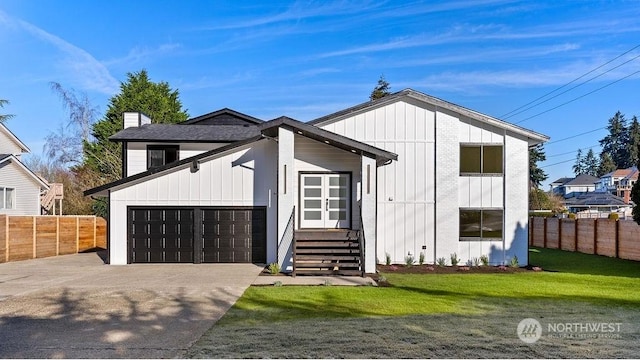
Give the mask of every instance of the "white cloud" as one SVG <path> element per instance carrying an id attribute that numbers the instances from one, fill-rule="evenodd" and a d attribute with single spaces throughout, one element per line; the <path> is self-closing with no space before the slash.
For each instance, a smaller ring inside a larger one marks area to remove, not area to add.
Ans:
<path id="1" fill-rule="evenodd" d="M 103 64 L 86 51 L 68 42 L 61 38 L 25 21 L 18 19 L 13 19 L 8 15 L 0 10 L 0 22 L 1 22 L 13 28 L 23 29 L 31 35 L 52 45 L 65 55 L 62 65 L 67 71 L 66 75 L 84 89 L 91 90 L 107 94 L 111 94 L 116 93 L 119 87 L 119 83 L 109 72 L 105 65 Z"/>

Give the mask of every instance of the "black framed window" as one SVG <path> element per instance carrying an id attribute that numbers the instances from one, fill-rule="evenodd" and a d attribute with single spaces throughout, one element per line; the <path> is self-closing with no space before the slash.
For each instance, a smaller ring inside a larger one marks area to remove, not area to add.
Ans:
<path id="1" fill-rule="evenodd" d="M 459 237 L 461 241 L 488 240 L 502 240 L 503 236 L 503 209 L 460 209 L 459 214 Z"/>
<path id="2" fill-rule="evenodd" d="M 499 175 L 503 174 L 503 145 L 488 145 L 466 144 L 461 144 L 460 151 L 460 175 L 467 175 L 486 174 L 495 175 Z"/>
<path id="3" fill-rule="evenodd" d="M 175 145 L 147 145 L 147 169 L 162 166 L 174 162 L 178 160 L 178 156 L 179 146 Z"/>

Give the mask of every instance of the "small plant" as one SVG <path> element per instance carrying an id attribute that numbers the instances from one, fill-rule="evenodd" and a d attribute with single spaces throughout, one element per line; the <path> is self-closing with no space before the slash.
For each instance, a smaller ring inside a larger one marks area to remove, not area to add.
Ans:
<path id="1" fill-rule="evenodd" d="M 443 257 L 441 257 L 436 260 L 436 262 L 437 266 L 441 267 L 445 267 L 446 265 L 446 259 Z"/>
<path id="2" fill-rule="evenodd" d="M 405 257 L 405 264 L 408 268 L 409 267 L 415 264 L 415 257 L 412 255 L 410 254 Z"/>
<path id="3" fill-rule="evenodd" d="M 481 263 L 481 262 L 480 258 L 476 257 L 475 256 L 472 260 L 472 263 L 474 267 L 479 267 Z"/>
<path id="4" fill-rule="evenodd" d="M 513 268 L 518 268 L 519 266 L 519 264 L 517 256 L 514 255 L 510 260 L 509 266 Z"/>
<path id="5" fill-rule="evenodd" d="M 385 253 L 385 263 L 387 266 L 391 265 L 391 257 L 389 253 Z"/>
<path id="6" fill-rule="evenodd" d="M 281 269 L 279 264 L 277 262 L 273 262 L 268 265 L 268 270 L 271 275 L 275 275 L 279 273 L 280 273 Z"/>
<path id="7" fill-rule="evenodd" d="M 284 286 L 282 285 L 284 284 L 280 281 L 275 281 L 273 285 L 273 286 L 278 287 Z"/>
<path id="8" fill-rule="evenodd" d="M 473 263 L 472 259 L 469 259 L 465 264 L 465 266 L 470 268 L 473 267 Z"/>
<path id="9" fill-rule="evenodd" d="M 419 257 L 419 265 L 423 265 L 425 261 L 425 256 L 424 252 L 420 252 Z"/>
<path id="10" fill-rule="evenodd" d="M 381 276 L 378 278 L 378 282 L 387 282 L 387 278 L 385 276 Z"/>
<path id="11" fill-rule="evenodd" d="M 488 266 L 489 264 L 489 257 L 486 255 L 482 255 L 480 258 L 480 262 L 482 266 Z"/>
<path id="12" fill-rule="evenodd" d="M 617 213 L 610 213 L 608 217 L 610 219 L 615 220 L 619 220 L 619 214 Z"/>
<path id="13" fill-rule="evenodd" d="M 457 266 L 460 261 L 460 259 L 458 258 L 456 253 L 452 253 L 450 256 L 451 265 L 453 266 Z"/>

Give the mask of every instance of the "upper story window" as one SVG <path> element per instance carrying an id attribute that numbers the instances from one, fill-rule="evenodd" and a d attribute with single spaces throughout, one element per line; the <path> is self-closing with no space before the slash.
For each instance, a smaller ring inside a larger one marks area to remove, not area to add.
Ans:
<path id="1" fill-rule="evenodd" d="M 178 160 L 178 156 L 179 146 L 175 145 L 147 145 L 147 169 L 162 166 Z"/>
<path id="2" fill-rule="evenodd" d="M 502 175 L 503 173 L 503 145 L 491 145 L 461 144 L 460 151 L 460 175 L 475 175 L 479 174 Z"/>
<path id="3" fill-rule="evenodd" d="M 0 209 L 14 209 L 15 207 L 15 189 L 13 188 L 4 187 L 0 187 Z"/>

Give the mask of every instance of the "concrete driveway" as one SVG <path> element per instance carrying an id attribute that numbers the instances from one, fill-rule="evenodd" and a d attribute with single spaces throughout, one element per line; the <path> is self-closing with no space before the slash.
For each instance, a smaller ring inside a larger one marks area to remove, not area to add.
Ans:
<path id="1" fill-rule="evenodd" d="M 161 264 L 114 266 L 105 265 L 97 253 L 87 253 L 0 264 L 0 358 L 161 358 L 178 357 L 228 310 L 257 277 L 262 268 L 251 264 Z"/>

